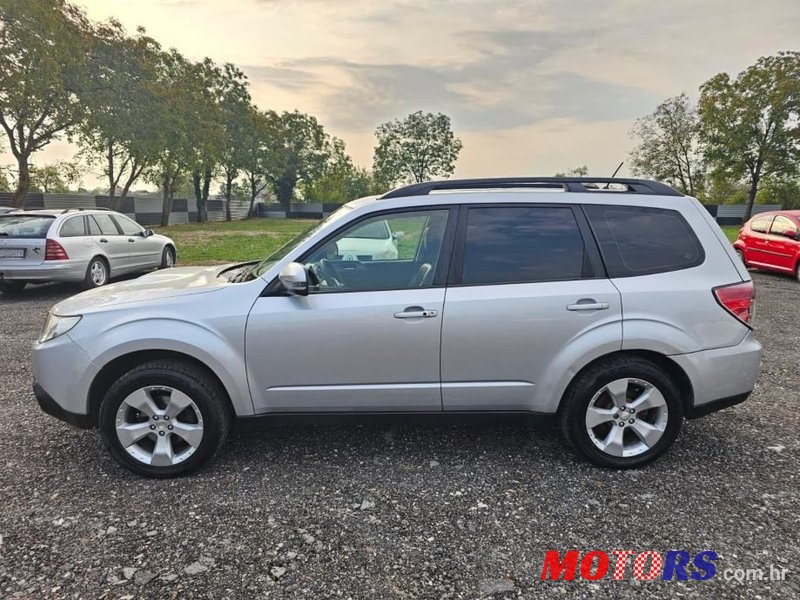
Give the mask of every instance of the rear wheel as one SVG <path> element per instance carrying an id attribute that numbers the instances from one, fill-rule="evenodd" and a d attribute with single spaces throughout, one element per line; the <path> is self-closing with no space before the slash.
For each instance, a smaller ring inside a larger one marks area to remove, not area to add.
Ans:
<path id="1" fill-rule="evenodd" d="M 231 420 L 224 392 L 213 378 L 193 365 L 177 361 L 162 360 L 148 362 L 132 369 L 115 382 L 107 392 L 101 404 L 99 416 L 99 426 L 104 443 L 116 461 L 129 470 L 148 477 L 161 478 L 180 476 L 200 468 L 215 454 L 227 438 Z"/>
<path id="2" fill-rule="evenodd" d="M 638 467 L 654 460 L 666 451 L 676 439 L 683 421 L 683 411 L 679 392 L 668 374 L 655 365 L 643 359 L 623 357 L 596 365 L 580 375 L 571 385 L 562 402 L 561 415 L 562 432 L 575 449 L 596 465 L 618 469 Z"/>
<path id="3" fill-rule="evenodd" d="M 795 271 L 795 276 L 798 282 L 800 282 L 800 262 L 797 263 Z"/>
<path id="4" fill-rule="evenodd" d="M 162 259 L 160 267 L 162 269 L 170 268 L 174 267 L 175 263 L 175 251 L 172 247 L 168 246 L 163 249 L 162 255 Z"/>
<path id="5" fill-rule="evenodd" d="M 89 262 L 83 284 L 84 289 L 91 289 L 103 286 L 108 282 L 109 276 L 109 272 L 108 265 L 104 259 L 99 257 L 95 257 Z"/>
<path id="6" fill-rule="evenodd" d="M 11 295 L 16 294 L 20 292 L 24 289 L 28 282 L 22 281 L 14 281 L 4 280 L 0 282 L 0 292 L 6 295 Z"/>

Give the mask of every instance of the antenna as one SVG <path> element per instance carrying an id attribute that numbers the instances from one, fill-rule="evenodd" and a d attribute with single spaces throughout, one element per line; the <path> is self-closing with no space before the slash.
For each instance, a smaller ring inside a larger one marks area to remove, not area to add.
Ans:
<path id="1" fill-rule="evenodd" d="M 623 162 L 621 162 L 611 176 L 612 180 L 615 177 L 623 165 L 624 164 L 624 160 Z"/>

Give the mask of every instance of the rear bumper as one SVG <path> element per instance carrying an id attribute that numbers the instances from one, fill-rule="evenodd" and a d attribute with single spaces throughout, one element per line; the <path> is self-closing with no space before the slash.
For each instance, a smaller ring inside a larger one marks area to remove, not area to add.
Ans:
<path id="1" fill-rule="evenodd" d="M 87 262 L 82 260 L 66 260 L 64 261 L 50 261 L 37 265 L 0 265 L 0 279 L 19 281 L 41 282 L 48 281 L 82 281 L 86 274 Z"/>
<path id="2" fill-rule="evenodd" d="M 694 399 L 692 408 L 686 411 L 689 418 L 700 416 L 743 402 L 752 391 L 759 376 L 762 349 L 760 344 L 753 336 L 752 332 L 748 332 L 742 342 L 735 346 L 709 350 L 687 354 L 670 356 L 684 371 L 691 381 Z"/>

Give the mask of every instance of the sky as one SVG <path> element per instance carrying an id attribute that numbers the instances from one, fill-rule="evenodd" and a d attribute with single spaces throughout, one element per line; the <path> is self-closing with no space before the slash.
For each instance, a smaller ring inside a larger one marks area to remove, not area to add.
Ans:
<path id="1" fill-rule="evenodd" d="M 636 119 L 653 111 L 661 100 L 685 92 L 696 99 L 699 85 L 718 72 L 738 73 L 763 55 L 800 48 L 800 0 L 788 0 L 410 0 L 76 0 L 95 21 L 115 17 L 132 33 L 140 25 L 165 47 L 174 47 L 190 58 L 236 63 L 248 74 L 255 103 L 263 109 L 300 110 L 315 115 L 330 133 L 343 139 L 357 164 L 371 166 L 377 124 L 418 110 L 447 113 L 464 145 L 455 173 L 458 177 L 544 175 L 586 164 L 592 176 L 610 175 L 634 145 L 628 133 Z M 68 157 L 74 150 L 64 141 L 41 153 L 36 163 Z"/>

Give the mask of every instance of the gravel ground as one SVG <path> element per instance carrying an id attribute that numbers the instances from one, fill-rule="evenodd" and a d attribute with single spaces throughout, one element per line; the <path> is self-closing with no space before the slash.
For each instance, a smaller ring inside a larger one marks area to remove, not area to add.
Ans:
<path id="1" fill-rule="evenodd" d="M 637 472 L 600 471 L 575 458 L 549 429 L 514 423 L 276 427 L 260 433 L 235 434 L 215 461 L 200 473 L 180 480 L 154 481 L 134 477 L 114 464 L 95 432 L 78 431 L 41 413 L 31 392 L 30 342 L 38 333 L 47 307 L 75 290 L 60 286 L 34 288 L 15 300 L 0 297 L 0 396 L 4 417 L 0 422 L 0 536 L 0 596 L 9 598 L 269 597 L 274 598 L 506 598 L 542 596 L 655 598 L 660 597 L 800 598 L 798 427 L 800 336 L 797 314 L 799 285 L 789 278 L 754 273 L 758 291 L 757 332 L 765 351 L 761 381 L 748 403 L 687 424 L 669 455 Z M 708 581 L 540 582 L 545 550 L 593 550 L 714 550 L 719 554 L 716 577 Z M 789 568 L 786 582 L 723 581 L 724 569 L 768 568 L 772 564 Z"/>

